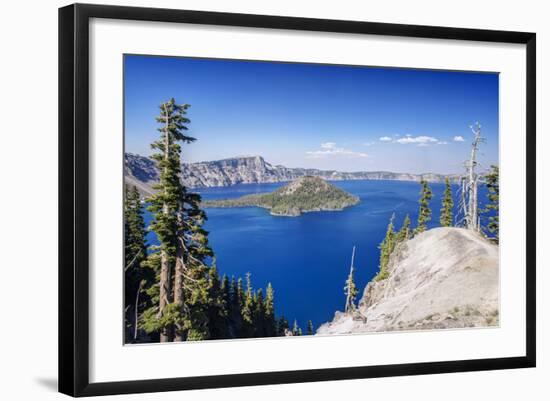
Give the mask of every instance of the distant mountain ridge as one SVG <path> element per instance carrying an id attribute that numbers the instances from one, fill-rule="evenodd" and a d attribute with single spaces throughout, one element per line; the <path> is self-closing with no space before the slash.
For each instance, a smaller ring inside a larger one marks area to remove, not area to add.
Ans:
<path id="1" fill-rule="evenodd" d="M 422 174 L 400 173 L 381 171 L 373 171 L 343 172 L 332 170 L 325 170 L 305 168 L 291 168 L 280 165 L 273 165 L 266 161 L 260 156 L 245 156 L 212 161 L 182 164 L 182 181 L 185 186 L 192 188 L 223 187 L 244 183 L 275 183 L 292 181 L 303 176 L 314 176 L 336 181 L 341 180 L 384 180 L 417 181 L 423 178 L 429 182 L 444 182 L 446 176 L 453 182 L 458 182 L 459 174 L 447 175 L 431 173 Z M 124 174 L 125 182 L 130 185 L 135 185 L 141 193 L 148 195 L 153 193 L 152 185 L 158 181 L 159 175 L 155 163 L 152 159 L 137 154 L 125 153 Z"/>

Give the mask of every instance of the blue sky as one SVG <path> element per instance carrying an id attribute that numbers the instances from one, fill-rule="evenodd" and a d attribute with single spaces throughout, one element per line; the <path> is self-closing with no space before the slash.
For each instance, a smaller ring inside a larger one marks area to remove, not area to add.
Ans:
<path id="1" fill-rule="evenodd" d="M 173 97 L 180 103 L 190 103 L 189 116 L 191 120 L 189 133 L 198 140 L 183 147 L 183 160 L 189 162 L 212 160 L 245 155 L 260 155 L 273 164 L 280 164 L 290 167 L 307 167 L 348 171 L 382 170 L 417 173 L 426 172 L 453 173 L 462 171 L 462 163 L 467 158 L 472 134 L 468 126 L 479 120 L 486 143 L 482 145 L 480 160 L 484 167 L 498 163 L 498 74 L 417 70 L 326 65 L 140 56 L 125 56 L 125 151 L 150 156 L 150 145 L 158 136 L 156 117 L 159 104 Z"/>

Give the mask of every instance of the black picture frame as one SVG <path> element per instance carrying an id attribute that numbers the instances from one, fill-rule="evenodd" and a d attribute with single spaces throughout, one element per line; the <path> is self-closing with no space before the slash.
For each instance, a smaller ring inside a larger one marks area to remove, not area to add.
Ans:
<path id="1" fill-rule="evenodd" d="M 531 33 L 364 22 L 179 10 L 79 4 L 59 8 L 59 391 L 72 396 L 87 396 L 274 384 L 457 372 L 535 367 L 536 361 L 536 317 L 535 310 L 536 252 L 536 186 L 535 174 L 536 158 L 536 34 Z M 89 248 L 89 147 L 88 143 L 89 105 L 89 22 L 91 18 L 169 22 L 212 25 L 394 36 L 524 44 L 526 48 L 526 102 L 527 184 L 526 255 L 526 352 L 524 356 L 516 357 L 323 369 L 176 378 L 94 383 L 89 382 L 89 268 L 88 264 Z"/>

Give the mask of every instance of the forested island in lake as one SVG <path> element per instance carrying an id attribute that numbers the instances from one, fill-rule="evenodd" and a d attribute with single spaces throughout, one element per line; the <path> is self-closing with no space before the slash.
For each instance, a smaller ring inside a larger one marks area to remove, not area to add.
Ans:
<path id="1" fill-rule="evenodd" d="M 322 178 L 311 176 L 305 176 L 295 180 L 288 184 L 270 193 L 246 195 L 238 198 L 232 199 L 213 200 L 203 201 L 202 206 L 206 208 L 215 208 L 245 207 L 254 206 L 269 209 L 271 214 L 277 216 L 299 216 L 304 212 L 327 211 L 340 211 L 347 207 L 355 205 L 359 202 L 359 198 L 329 183 Z"/>

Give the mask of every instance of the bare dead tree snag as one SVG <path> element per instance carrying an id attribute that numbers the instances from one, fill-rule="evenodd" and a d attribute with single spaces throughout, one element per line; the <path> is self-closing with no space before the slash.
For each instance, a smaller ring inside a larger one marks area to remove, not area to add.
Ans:
<path id="1" fill-rule="evenodd" d="M 463 215 L 459 223 L 468 229 L 475 231 L 480 231 L 478 203 L 478 189 L 479 175 L 477 171 L 478 164 L 477 157 L 480 144 L 486 141 L 481 135 L 481 125 L 477 122 L 470 127 L 474 136 L 471 147 L 470 157 L 465 163 L 466 173 L 461 179 L 461 188 L 460 205 L 459 209 Z"/>
<path id="2" fill-rule="evenodd" d="M 354 271 L 354 266 L 355 246 L 353 246 L 351 262 L 349 275 L 346 281 L 346 297 L 345 312 L 347 313 L 355 310 L 355 303 L 354 303 L 357 291 L 353 277 Z"/>

